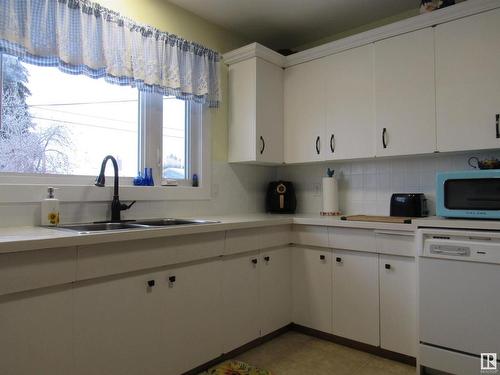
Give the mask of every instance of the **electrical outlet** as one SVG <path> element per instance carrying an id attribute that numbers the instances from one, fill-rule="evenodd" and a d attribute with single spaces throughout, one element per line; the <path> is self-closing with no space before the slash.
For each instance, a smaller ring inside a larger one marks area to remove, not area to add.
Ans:
<path id="1" fill-rule="evenodd" d="M 314 183 L 312 184 L 313 190 L 313 196 L 317 197 L 321 196 L 321 187 L 320 183 Z"/>
<path id="2" fill-rule="evenodd" d="M 219 184 L 215 183 L 212 186 L 212 196 L 213 198 L 217 198 L 219 194 Z"/>

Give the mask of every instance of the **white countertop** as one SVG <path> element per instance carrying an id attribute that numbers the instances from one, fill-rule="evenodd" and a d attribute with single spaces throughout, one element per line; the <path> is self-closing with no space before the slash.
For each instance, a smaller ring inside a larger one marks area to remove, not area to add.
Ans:
<path id="1" fill-rule="evenodd" d="M 341 227 L 397 231 L 415 231 L 418 227 L 441 228 L 456 228 L 490 230 L 500 230 L 500 220 L 463 220 L 447 219 L 435 217 L 416 219 L 410 224 L 377 223 L 373 222 L 347 221 L 340 220 L 340 217 L 324 217 L 317 215 L 282 215 L 260 214 L 242 214 L 244 215 L 218 216 L 205 216 L 200 218 L 210 220 L 216 220 L 220 223 L 197 225 L 186 225 L 170 227 L 125 230 L 98 232 L 82 234 L 73 231 L 38 227 L 10 227 L 0 228 L 0 253 L 6 253 L 48 248 L 86 245 L 102 243 L 174 236 L 267 226 L 293 224 Z"/>
<path id="2" fill-rule="evenodd" d="M 29 227 L 10 227 L 0 228 L 0 253 L 6 253 L 48 248 L 72 246 L 78 246 L 102 243 L 164 237 L 221 231 L 264 226 L 293 224 L 293 215 L 249 214 L 245 215 L 218 217 L 198 217 L 198 219 L 215 220 L 220 223 L 175 226 L 168 227 L 105 231 L 80 234 L 80 232 L 55 228 Z"/>
<path id="3" fill-rule="evenodd" d="M 439 217 L 433 217 L 417 219 L 413 221 L 416 227 L 421 228 L 421 227 L 432 228 L 460 229 L 490 230 L 495 231 L 500 230 L 500 220 L 477 220 L 456 219 Z"/>
<path id="4" fill-rule="evenodd" d="M 401 224 L 391 223 L 375 222 L 353 221 L 342 220 L 339 216 L 303 215 L 295 215 L 293 218 L 293 223 L 295 224 L 312 225 L 327 226 L 368 229 L 397 231 L 415 231 L 417 228 L 413 222 L 410 224 Z"/>

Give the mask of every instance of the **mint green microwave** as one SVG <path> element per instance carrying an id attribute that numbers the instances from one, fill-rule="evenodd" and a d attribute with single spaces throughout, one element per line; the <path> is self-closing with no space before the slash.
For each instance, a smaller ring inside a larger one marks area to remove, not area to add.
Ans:
<path id="1" fill-rule="evenodd" d="M 460 171 L 452 172 L 438 172 L 436 178 L 436 215 L 444 217 L 455 218 L 478 219 L 500 219 L 500 169 L 492 169 L 490 170 Z"/>

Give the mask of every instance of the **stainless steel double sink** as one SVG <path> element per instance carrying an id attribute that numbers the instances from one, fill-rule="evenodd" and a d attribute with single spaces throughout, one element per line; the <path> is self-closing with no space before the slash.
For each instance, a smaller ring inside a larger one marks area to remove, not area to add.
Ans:
<path id="1" fill-rule="evenodd" d="M 96 232 L 106 231 L 129 230 L 138 229 L 159 228 L 172 226 L 189 225 L 212 224 L 218 223 L 218 221 L 191 219 L 164 218 L 162 219 L 129 220 L 117 222 L 99 222 L 89 223 L 67 224 L 60 225 L 54 229 L 57 229 L 75 231 L 81 234 Z"/>

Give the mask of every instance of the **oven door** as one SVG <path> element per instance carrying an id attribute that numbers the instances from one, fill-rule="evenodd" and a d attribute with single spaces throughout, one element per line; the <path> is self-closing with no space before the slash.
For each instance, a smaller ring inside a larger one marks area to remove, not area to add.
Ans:
<path id="1" fill-rule="evenodd" d="M 419 322 L 420 342 L 456 351 L 465 354 L 478 356 L 482 353 L 500 353 L 500 264 L 493 264 L 465 261 L 459 260 L 462 255 L 456 254 L 456 259 L 445 259 L 421 256 L 419 260 Z M 445 257 L 450 258 L 449 254 Z"/>

